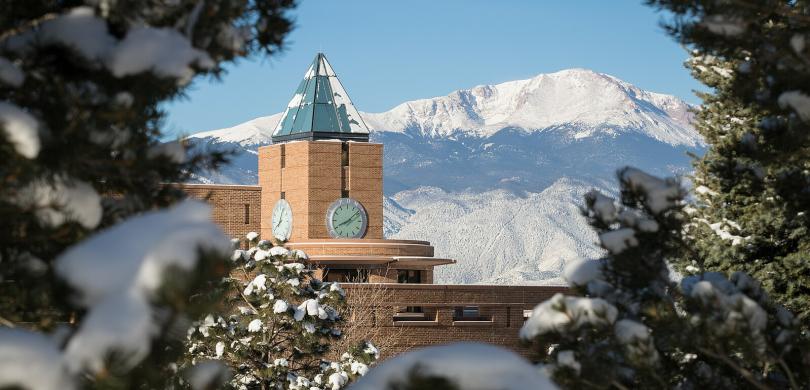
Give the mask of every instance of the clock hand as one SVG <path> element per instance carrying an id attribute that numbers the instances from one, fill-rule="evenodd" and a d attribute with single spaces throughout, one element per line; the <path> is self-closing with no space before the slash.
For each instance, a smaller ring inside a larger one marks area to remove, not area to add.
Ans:
<path id="1" fill-rule="evenodd" d="M 358 211 L 350 217 L 346 219 L 346 220 L 336 226 L 342 226 L 348 223 L 354 219 L 354 217 L 358 215 L 359 213 L 359 211 Z"/>
<path id="2" fill-rule="evenodd" d="M 283 209 L 280 213 L 279 217 L 279 221 L 278 222 L 275 226 L 275 227 L 279 227 L 282 221 L 283 221 L 284 212 Z"/>

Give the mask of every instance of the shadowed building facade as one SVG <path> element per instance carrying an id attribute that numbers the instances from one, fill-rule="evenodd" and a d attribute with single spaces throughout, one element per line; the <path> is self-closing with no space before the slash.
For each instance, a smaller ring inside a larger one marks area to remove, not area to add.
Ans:
<path id="1" fill-rule="evenodd" d="M 417 346 L 464 340 L 482 341 L 501 345 L 524 352 L 519 345 L 518 332 L 530 309 L 564 287 L 531 286 L 433 285 L 433 267 L 454 264 L 453 260 L 434 257 L 434 249 L 427 241 L 383 239 L 383 144 L 369 142 L 369 131 L 325 56 L 319 53 L 309 68 L 273 133 L 273 144 L 259 149 L 259 186 L 181 185 L 191 196 L 208 199 L 214 206 L 214 219 L 233 237 L 242 237 L 249 231 L 258 231 L 265 240 L 274 237 L 291 249 L 300 249 L 306 252 L 318 276 L 324 280 L 343 282 L 348 295 L 366 294 L 369 289 L 385 289 L 383 300 L 359 303 L 371 314 L 363 317 L 363 324 L 376 337 L 388 338 L 386 357 Z"/>

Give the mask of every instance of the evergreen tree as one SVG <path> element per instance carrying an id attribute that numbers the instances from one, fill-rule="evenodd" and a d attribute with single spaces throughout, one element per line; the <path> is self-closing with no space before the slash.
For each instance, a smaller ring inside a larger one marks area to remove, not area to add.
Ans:
<path id="1" fill-rule="evenodd" d="M 330 344 L 342 337 L 341 326 L 345 320 L 339 314 L 346 305 L 344 290 L 336 283 L 324 283 L 313 277 L 313 270 L 304 265 L 307 256 L 301 251 L 291 252 L 281 246 L 272 246 L 268 241 L 259 241 L 255 233 L 249 233 L 248 240 L 254 245 L 248 250 L 235 250 L 232 259 L 236 265 L 230 276 L 223 279 L 219 287 L 227 298 L 221 314 L 208 314 L 189 331 L 189 343 L 186 364 L 193 364 L 203 360 L 222 360 L 235 373 L 229 387 L 243 389 L 340 389 L 356 378 L 365 374 L 370 366 L 378 357 L 378 351 L 373 345 L 363 342 L 342 354 L 338 362 L 325 360 L 330 351 Z"/>
<path id="2" fill-rule="evenodd" d="M 176 359 L 182 339 L 175 334 L 178 327 L 188 326 L 184 314 L 195 316 L 204 311 L 207 302 L 188 303 L 188 294 L 227 272 L 222 233 L 209 223 L 207 206 L 190 201 L 165 209 L 185 196 L 181 191 L 164 183 L 182 182 L 201 168 L 214 168 L 224 161 L 224 154 L 187 154 L 181 142 L 161 143 L 162 103 L 179 98 L 197 73 L 219 78 L 225 65 L 247 55 L 270 55 L 277 52 L 292 24 L 285 12 L 294 5 L 293 0 L 173 1 L 105 1 L 0 0 L 0 174 L 0 368 L 0 387 L 69 388 L 74 384 L 102 387 L 161 387 L 165 377 L 157 368 Z M 27 367 L 38 367 L 49 375 L 32 374 Z M 11 366 L 29 374 L 17 376 Z M 163 281 L 164 273 L 176 275 Z"/>
<path id="3" fill-rule="evenodd" d="M 742 272 L 726 274 L 696 270 L 676 284 L 667 266 L 667 260 L 690 250 L 680 233 L 687 218 L 684 209 L 684 193 L 677 180 L 656 178 L 634 168 L 625 168 L 619 172 L 622 205 L 617 206 L 613 199 L 596 192 L 587 193 L 585 214 L 598 233 L 601 244 L 609 253 L 602 260 L 581 262 L 566 272 L 575 296 L 557 295 L 537 306 L 521 331 L 521 338 L 534 343 L 540 358 L 557 383 L 565 388 L 661 388 L 805 388 L 810 386 L 810 344 L 801 335 L 798 320 L 782 306 L 771 301 L 758 282 Z"/>
<path id="4" fill-rule="evenodd" d="M 673 13 L 674 18 L 665 26 L 674 37 L 693 50 L 688 65 L 694 76 L 713 91 L 701 94 L 704 103 L 697 113 L 696 127 L 709 144 L 709 150 L 695 162 L 696 207 L 688 226 L 692 245 L 698 249 L 694 256 L 678 259 L 679 270 L 689 266 L 724 272 L 735 270 L 745 271 L 761 281 L 764 288 L 777 300 L 796 312 L 805 324 L 810 317 L 810 172 L 810 4 L 806 1 L 730 1 L 696 0 L 690 1 L 650 0 L 650 4 Z"/>

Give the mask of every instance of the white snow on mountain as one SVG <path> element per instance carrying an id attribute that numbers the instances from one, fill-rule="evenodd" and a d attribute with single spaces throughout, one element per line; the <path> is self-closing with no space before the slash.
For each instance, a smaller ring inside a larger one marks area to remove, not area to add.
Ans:
<path id="1" fill-rule="evenodd" d="M 592 187 L 587 184 L 563 177 L 540 193 L 530 193 L 522 197 L 505 190 L 495 190 L 482 193 L 450 193 L 434 187 L 422 187 L 397 193 L 393 198 L 399 207 L 411 210 L 405 214 L 392 210 L 393 202 L 387 202 L 385 206 L 387 220 L 395 219 L 401 228 L 397 231 L 389 233 L 389 238 L 402 239 L 429 239 L 434 247 L 436 256 L 457 259 L 457 264 L 436 268 L 434 277 L 436 283 L 535 284 L 563 284 L 562 271 L 566 264 L 582 259 L 598 258 L 603 252 L 596 247 L 597 237 L 584 221 L 578 207 L 584 194 Z"/>
<path id="2" fill-rule="evenodd" d="M 576 126 L 579 130 L 572 135 L 577 139 L 593 136 L 598 129 L 634 131 L 670 145 L 698 146 L 703 144 L 702 138 L 690 125 L 693 116 L 690 105 L 674 96 L 645 91 L 612 76 L 585 69 L 570 69 L 548 74 L 542 74 L 530 79 L 507 82 L 495 85 L 484 85 L 454 92 L 446 96 L 405 102 L 384 113 L 362 113 L 362 117 L 372 131 L 404 132 L 416 128 L 421 134 L 436 137 L 453 136 L 459 132 L 480 137 L 490 136 L 505 128 L 517 128 L 529 131 Z M 257 118 L 233 127 L 192 134 L 193 138 L 215 138 L 223 142 L 234 142 L 244 146 L 261 143 L 269 145 L 272 133 L 282 114 L 276 114 Z"/>
<path id="3" fill-rule="evenodd" d="M 191 138 L 204 139 L 211 139 L 223 143 L 233 143 L 248 148 L 272 143 L 271 139 L 272 133 L 281 117 L 282 113 L 260 117 L 229 128 L 200 132 L 194 134 L 190 136 Z"/>
<path id="4" fill-rule="evenodd" d="M 703 142 L 689 124 L 692 117 L 689 105 L 676 97 L 644 91 L 615 77 L 585 69 L 571 69 L 549 74 L 542 74 L 530 79 L 480 86 L 454 92 L 447 96 L 406 102 L 387 112 L 362 116 L 371 129 L 401 132 L 416 128 L 420 133 L 436 137 L 451 136 L 458 131 L 479 136 L 489 136 L 504 128 L 518 128 L 526 130 L 536 130 L 575 125 L 581 129 L 573 134 L 576 139 L 591 136 L 597 128 L 610 128 L 638 132 L 660 141 L 673 145 L 697 146 Z"/>
<path id="5" fill-rule="evenodd" d="M 446 96 L 406 102 L 384 113 L 361 115 L 372 130 L 371 141 L 384 143 L 385 235 L 390 238 L 428 240 L 434 245 L 436 256 L 454 258 L 458 264 L 438 267 L 435 275 L 437 283 L 562 284 L 561 273 L 567 263 L 584 258 L 596 258 L 602 253 L 595 236 L 579 212 L 583 194 L 593 187 L 609 192 L 615 191 L 615 170 L 629 164 L 659 175 L 683 174 L 691 169 L 686 152 L 700 153 L 705 144 L 690 124 L 692 107 L 676 97 L 644 91 L 615 77 L 583 69 L 572 69 L 521 80 L 457 91 Z M 281 114 L 256 118 L 231 128 L 194 134 L 188 138 L 193 148 L 236 151 L 231 163 L 219 171 L 200 174 L 194 180 L 203 183 L 257 184 L 257 147 L 272 143 L 271 136 Z"/>

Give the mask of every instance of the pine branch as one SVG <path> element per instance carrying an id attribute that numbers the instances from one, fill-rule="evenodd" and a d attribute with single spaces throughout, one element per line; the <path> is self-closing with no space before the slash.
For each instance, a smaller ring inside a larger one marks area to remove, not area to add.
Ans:
<path id="1" fill-rule="evenodd" d="M 699 347 L 698 350 L 706 355 L 714 358 L 721 361 L 730 368 L 737 372 L 753 386 L 758 389 L 763 390 L 771 390 L 771 388 L 757 381 L 753 374 L 748 370 L 738 365 L 733 361 L 726 356 L 712 351 L 708 349 L 703 347 Z"/>

